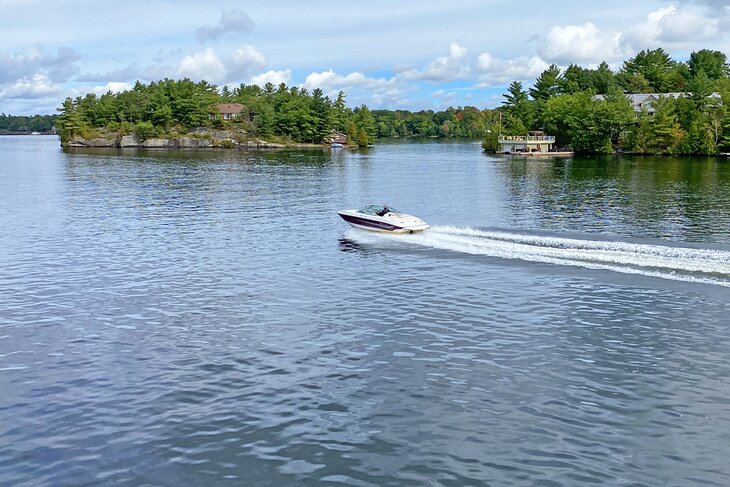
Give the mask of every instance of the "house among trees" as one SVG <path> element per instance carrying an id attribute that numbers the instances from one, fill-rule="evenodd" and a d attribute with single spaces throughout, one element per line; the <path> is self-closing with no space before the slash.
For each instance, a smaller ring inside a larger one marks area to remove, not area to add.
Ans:
<path id="1" fill-rule="evenodd" d="M 691 93 L 678 92 L 671 92 L 667 93 L 645 93 L 627 94 L 625 95 L 629 101 L 635 113 L 641 113 L 643 109 L 652 117 L 657 111 L 653 104 L 661 98 L 671 99 L 675 100 L 682 97 L 687 97 L 691 96 Z M 711 99 L 721 100 L 721 96 L 720 93 L 714 92 L 707 97 Z M 600 101 L 605 101 L 605 95 L 595 95 L 593 99 Z"/>
<path id="2" fill-rule="evenodd" d="M 233 120 L 238 119 L 240 115 L 244 108 L 244 105 L 237 103 L 226 103 L 222 104 L 218 104 L 217 107 L 218 111 L 221 115 L 224 120 Z"/>
<path id="3" fill-rule="evenodd" d="M 344 145 L 348 144 L 347 143 L 347 135 L 338 131 L 333 129 L 328 136 L 326 136 L 323 140 L 324 143 L 331 144 L 336 143 Z"/>

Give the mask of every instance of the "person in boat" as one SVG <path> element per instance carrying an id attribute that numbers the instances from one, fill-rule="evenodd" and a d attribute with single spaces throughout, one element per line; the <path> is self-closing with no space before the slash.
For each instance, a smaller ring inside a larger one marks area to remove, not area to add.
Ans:
<path id="1" fill-rule="evenodd" d="M 390 210 L 388 207 L 387 203 L 383 205 L 383 209 L 377 212 L 377 215 L 380 216 L 385 216 L 388 212 L 389 214 Z"/>

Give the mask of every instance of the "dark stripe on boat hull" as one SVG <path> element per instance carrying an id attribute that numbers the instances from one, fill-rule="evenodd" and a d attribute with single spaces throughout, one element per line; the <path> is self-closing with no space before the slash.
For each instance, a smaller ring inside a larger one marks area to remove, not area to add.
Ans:
<path id="1" fill-rule="evenodd" d="M 344 220 L 351 224 L 370 229 L 384 231 L 389 231 L 393 232 L 398 231 L 403 231 L 403 227 L 398 226 L 390 224 L 383 222 L 376 221 L 364 218 L 338 213 Z"/>

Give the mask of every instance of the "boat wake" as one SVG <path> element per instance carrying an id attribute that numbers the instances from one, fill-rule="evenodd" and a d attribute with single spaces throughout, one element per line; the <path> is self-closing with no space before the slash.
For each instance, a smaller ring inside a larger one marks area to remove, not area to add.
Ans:
<path id="1" fill-rule="evenodd" d="M 444 226 L 436 226 L 423 233 L 408 235 L 392 235 L 367 232 L 352 229 L 348 230 L 347 237 L 363 244 L 391 243 L 397 245 L 411 245 L 488 257 L 619 272 L 674 280 L 712 284 L 730 287 L 730 252 L 721 250 L 616 241 L 607 241 L 535 235 L 510 231 L 496 230 L 492 231 Z"/>

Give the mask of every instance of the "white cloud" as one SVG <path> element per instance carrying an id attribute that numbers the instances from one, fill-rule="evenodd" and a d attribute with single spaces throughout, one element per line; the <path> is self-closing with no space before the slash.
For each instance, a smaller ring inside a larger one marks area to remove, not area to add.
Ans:
<path id="1" fill-rule="evenodd" d="M 371 78 L 359 72 L 354 72 L 344 76 L 338 74 L 331 70 L 316 73 L 314 72 L 307 76 L 303 84 L 304 87 L 310 90 L 319 88 L 326 92 L 332 92 L 336 93 L 338 90 L 353 87 L 363 87 L 373 89 L 386 89 L 394 85 L 393 79 L 377 78 Z"/>
<path id="2" fill-rule="evenodd" d="M 177 70 L 179 75 L 185 77 L 198 81 L 203 80 L 216 83 L 224 79 L 225 67 L 213 49 L 209 47 L 204 50 L 184 57 L 180 63 Z"/>
<path id="3" fill-rule="evenodd" d="M 564 65 L 572 63 L 581 64 L 598 64 L 603 61 L 611 61 L 621 58 L 623 54 L 620 43 L 620 32 L 604 32 L 590 22 L 581 25 L 553 26 L 545 37 L 539 50 L 540 57 L 546 61 Z"/>
<path id="4" fill-rule="evenodd" d="M 627 30 L 621 37 L 622 42 L 634 50 L 638 50 L 662 46 L 669 47 L 696 46 L 698 41 L 716 40 L 727 34 L 720 28 L 721 18 L 705 8 L 692 6 L 679 7 L 669 6 L 655 11 L 648 14 L 646 21 Z M 729 16 L 726 8 L 726 16 Z"/>
<path id="5" fill-rule="evenodd" d="M 289 84 L 291 81 L 291 70 L 280 70 L 278 71 L 270 70 L 250 78 L 247 84 L 257 85 L 262 87 L 269 82 L 276 86 L 282 83 Z"/>
<path id="6" fill-rule="evenodd" d="M 404 93 L 408 90 L 407 86 L 395 77 L 387 78 L 373 78 L 359 72 L 355 72 L 344 75 L 338 74 L 331 70 L 310 73 L 301 86 L 310 90 L 321 88 L 327 97 L 335 98 L 341 89 L 348 95 L 348 104 L 352 106 L 364 103 L 375 107 L 396 106 L 403 106 L 407 101 L 404 97 Z"/>
<path id="7" fill-rule="evenodd" d="M 39 44 L 25 48 L 21 54 L 0 54 L 0 83 L 6 83 L 33 76 L 39 72 L 55 82 L 64 82 L 77 73 L 79 69 L 76 63 L 80 58 L 79 54 L 73 49 L 68 47 L 59 47 L 55 55 L 45 53 L 43 48 Z"/>
<path id="8" fill-rule="evenodd" d="M 266 57 L 252 45 L 242 45 L 232 53 L 231 58 L 227 65 L 227 78 L 230 80 L 247 78 L 253 72 L 259 71 L 266 66 Z"/>
<path id="9" fill-rule="evenodd" d="M 538 56 L 526 57 L 520 57 L 513 59 L 504 59 L 494 58 L 490 53 L 483 53 L 478 57 L 477 68 L 479 72 L 477 87 L 489 87 L 504 84 L 514 80 L 521 81 L 532 81 L 548 67 L 548 63 Z"/>
<path id="10" fill-rule="evenodd" d="M 668 12 L 659 18 L 657 23 L 659 28 L 658 40 L 662 42 L 673 43 L 682 43 L 684 42 L 715 38 L 719 31 L 719 26 L 717 18 L 710 17 L 705 9 L 691 8 L 681 9 L 673 8 Z"/>
<path id="11" fill-rule="evenodd" d="M 109 82 L 104 85 L 86 86 L 84 85 L 75 87 L 68 92 L 66 96 L 70 96 L 73 98 L 77 96 L 85 96 L 86 94 L 93 93 L 99 96 L 105 94 L 110 91 L 113 93 L 118 93 L 124 91 L 130 90 L 134 87 L 131 83 L 123 82 Z"/>
<path id="12" fill-rule="evenodd" d="M 246 33 L 251 31 L 255 28 L 255 23 L 248 14 L 240 10 L 231 10 L 222 12 L 219 22 L 213 26 L 204 26 L 197 29 L 196 33 L 200 41 L 213 40 L 217 39 L 226 33 Z"/>
<path id="13" fill-rule="evenodd" d="M 438 100 L 442 104 L 449 104 L 453 103 L 457 98 L 457 93 L 452 91 L 448 92 L 442 89 L 440 89 L 431 93 L 431 97 Z"/>
<path id="14" fill-rule="evenodd" d="M 52 82 L 49 78 L 42 74 L 36 74 L 31 77 L 18 80 L 14 83 L 0 90 L 0 99 L 19 98 L 31 99 L 40 98 L 57 95 L 63 91 L 60 86 Z"/>
<path id="15" fill-rule="evenodd" d="M 439 57 L 427 65 L 425 69 L 421 70 L 413 68 L 403 71 L 397 75 L 400 79 L 407 80 L 422 80 L 440 82 L 446 82 L 464 78 L 470 73 L 470 67 L 463 62 L 468 52 L 466 48 L 453 41 L 449 45 L 449 53 L 447 56 Z"/>
<path id="16" fill-rule="evenodd" d="M 138 66 L 137 63 L 133 63 L 123 68 L 106 72 L 88 73 L 84 73 L 76 77 L 76 81 L 86 82 L 119 81 L 124 81 L 142 78 L 145 78 L 141 75 L 144 69 Z"/>
<path id="17" fill-rule="evenodd" d="M 117 93 L 130 90 L 133 88 L 132 84 L 125 82 L 110 82 L 102 86 L 94 86 L 92 91 L 98 95 L 106 94 L 108 92 Z"/>

